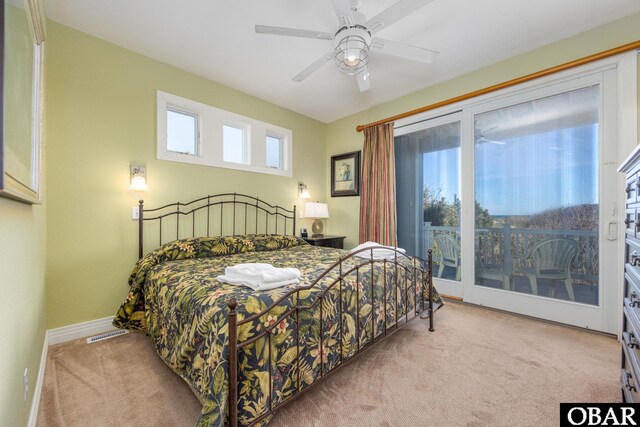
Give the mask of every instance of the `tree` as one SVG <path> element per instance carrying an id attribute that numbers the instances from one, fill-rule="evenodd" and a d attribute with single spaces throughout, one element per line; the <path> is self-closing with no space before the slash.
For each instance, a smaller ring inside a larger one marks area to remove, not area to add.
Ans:
<path id="1" fill-rule="evenodd" d="M 423 214 L 425 222 L 430 222 L 434 226 L 443 226 L 456 227 L 460 226 L 461 205 L 461 201 L 455 194 L 453 202 L 448 202 L 446 198 L 442 195 L 442 188 L 438 189 L 437 191 L 425 186 L 423 192 Z M 492 227 L 494 224 L 493 218 L 486 209 L 481 206 L 478 201 L 475 201 L 475 215 L 476 227 L 485 228 Z"/>
<path id="2" fill-rule="evenodd" d="M 494 226 L 494 222 L 493 218 L 490 214 L 487 209 L 483 208 L 477 200 L 475 202 L 475 220 L 476 228 L 489 228 Z"/>
<path id="3" fill-rule="evenodd" d="M 445 197 L 442 196 L 442 187 L 436 191 L 426 186 L 423 188 L 423 218 L 424 222 L 430 222 L 434 226 L 445 226 L 445 220 L 446 212 L 449 207 Z"/>
<path id="4" fill-rule="evenodd" d="M 445 211 L 444 222 L 444 226 L 457 227 L 460 225 L 461 206 L 461 202 L 457 195 L 454 195 L 454 199 L 452 203 L 448 204 Z"/>
<path id="5" fill-rule="evenodd" d="M 598 230 L 599 226 L 599 206 L 596 204 L 584 204 L 580 205 L 566 206 L 545 210 L 530 216 L 523 223 L 517 225 L 523 228 L 558 230 L 585 230 L 589 231 Z"/>
<path id="6" fill-rule="evenodd" d="M 423 193 L 423 218 L 425 222 L 430 222 L 434 226 L 446 226 L 455 227 L 459 226 L 461 200 L 455 194 L 453 202 L 449 202 L 442 194 L 442 187 L 436 191 L 425 186 Z"/>

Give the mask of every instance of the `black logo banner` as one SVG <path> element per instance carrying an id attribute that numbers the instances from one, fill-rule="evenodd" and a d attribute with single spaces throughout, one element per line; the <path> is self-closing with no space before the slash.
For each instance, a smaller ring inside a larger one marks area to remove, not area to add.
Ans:
<path id="1" fill-rule="evenodd" d="M 607 404 L 597 403 L 560 403 L 560 426 L 564 427 L 583 426 L 640 426 L 640 404 L 633 404 L 613 403 Z"/>

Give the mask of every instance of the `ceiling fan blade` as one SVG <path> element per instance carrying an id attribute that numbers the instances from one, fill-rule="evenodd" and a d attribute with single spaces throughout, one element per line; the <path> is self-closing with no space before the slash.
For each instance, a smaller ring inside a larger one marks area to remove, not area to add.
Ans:
<path id="1" fill-rule="evenodd" d="M 414 12 L 432 2 L 434 0 L 399 0 L 399 1 L 367 21 L 366 26 L 371 32 L 373 34 Z"/>
<path id="2" fill-rule="evenodd" d="M 392 41 L 376 37 L 372 42 L 371 47 L 373 50 L 381 53 L 425 63 L 433 63 L 439 52 L 415 46 Z"/>
<path id="3" fill-rule="evenodd" d="M 370 75 L 366 67 L 361 71 L 361 72 L 356 75 L 358 86 L 360 90 L 360 92 L 364 92 L 369 90 L 370 88 Z"/>
<path id="4" fill-rule="evenodd" d="M 325 55 L 324 55 L 302 71 L 302 72 L 295 76 L 292 80 L 297 82 L 301 82 L 313 73 L 319 69 L 327 62 L 331 60 L 335 55 L 333 50 Z"/>
<path id="5" fill-rule="evenodd" d="M 332 0 L 332 4 L 340 25 L 343 26 L 351 26 L 355 24 L 355 18 L 352 11 L 351 6 L 351 2 L 348 0 Z"/>
<path id="6" fill-rule="evenodd" d="M 334 36 L 332 33 L 317 31 L 291 28 L 270 26 L 260 25 L 255 25 L 255 32 L 261 34 L 267 34 L 284 36 L 299 37 L 327 40 L 332 40 Z"/>

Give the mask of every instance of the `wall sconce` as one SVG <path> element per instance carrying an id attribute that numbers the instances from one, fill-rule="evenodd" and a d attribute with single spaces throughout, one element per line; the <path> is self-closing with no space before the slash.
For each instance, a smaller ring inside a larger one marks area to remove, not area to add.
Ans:
<path id="1" fill-rule="evenodd" d="M 302 199 L 307 199 L 311 198 L 310 194 L 307 187 L 308 186 L 303 183 L 299 183 L 298 188 L 298 197 Z"/>
<path id="2" fill-rule="evenodd" d="M 148 187 L 146 181 L 146 172 L 145 167 L 141 166 L 130 166 L 130 183 L 129 190 L 138 191 L 147 191 Z"/>

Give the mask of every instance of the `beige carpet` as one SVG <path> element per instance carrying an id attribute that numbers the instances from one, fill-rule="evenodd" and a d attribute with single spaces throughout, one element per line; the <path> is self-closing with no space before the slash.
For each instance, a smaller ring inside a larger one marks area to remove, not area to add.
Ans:
<path id="1" fill-rule="evenodd" d="M 555 426 L 559 424 L 559 402 L 620 402 L 619 375 L 619 345 L 614 339 L 596 334 L 457 303 L 449 303 L 436 315 L 436 331 L 429 334 L 427 322 L 416 319 L 407 326 L 279 412 L 269 426 L 403 426 L 426 425 L 459 426 Z M 200 410 L 199 402 L 186 384 L 157 357 L 145 335 L 131 334 L 90 345 L 81 340 L 50 347 L 38 418 L 38 426 L 121 426 L 125 425 L 192 426 Z"/>

